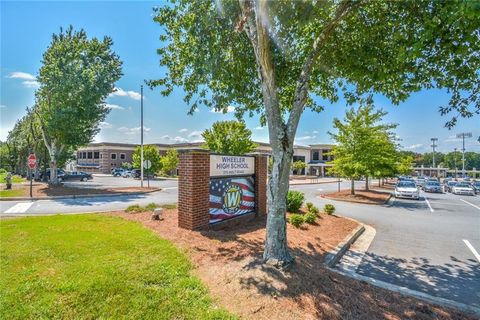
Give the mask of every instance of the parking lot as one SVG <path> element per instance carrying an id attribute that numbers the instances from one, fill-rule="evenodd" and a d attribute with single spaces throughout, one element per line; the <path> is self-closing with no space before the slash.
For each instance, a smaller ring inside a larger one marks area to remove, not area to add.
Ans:
<path id="1" fill-rule="evenodd" d="M 93 179 L 85 182 L 79 181 L 65 181 L 64 184 L 65 186 L 82 188 L 98 188 L 103 189 L 110 188 L 133 187 L 139 187 L 141 183 L 139 179 L 119 177 L 115 177 L 111 175 L 100 175 L 94 174 Z M 172 179 L 156 178 L 157 179 L 144 180 L 144 186 L 150 185 L 150 187 L 164 188 L 177 187 L 177 180 Z"/>
<path id="2" fill-rule="evenodd" d="M 386 204 L 381 206 L 356 204 L 327 200 L 317 196 L 322 193 L 333 192 L 336 188 L 335 184 L 327 185 L 310 185 L 296 186 L 291 188 L 306 193 L 307 199 L 320 206 L 326 203 L 335 203 L 338 214 L 356 219 L 375 228 L 376 235 L 356 271 L 359 274 L 407 288 L 474 306 L 480 307 L 480 257 L 480 200 L 479 196 L 461 196 L 448 193 L 420 193 L 420 200 L 400 199 L 393 198 Z M 348 188 L 345 182 L 341 188 Z"/>

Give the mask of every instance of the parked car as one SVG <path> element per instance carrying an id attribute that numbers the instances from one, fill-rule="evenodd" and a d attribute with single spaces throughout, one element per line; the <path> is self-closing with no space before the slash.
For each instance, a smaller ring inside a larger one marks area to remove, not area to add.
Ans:
<path id="1" fill-rule="evenodd" d="M 398 183 L 397 184 L 395 188 L 394 195 L 397 198 L 406 198 L 419 199 L 419 190 L 414 182 L 408 181 L 402 181 Z"/>
<path id="2" fill-rule="evenodd" d="M 448 181 L 446 185 L 445 186 L 445 191 L 448 192 L 452 192 L 452 188 L 459 182 L 453 181 Z"/>
<path id="3" fill-rule="evenodd" d="M 475 195 L 475 192 L 473 188 L 469 183 L 465 182 L 461 182 L 452 187 L 452 193 L 458 195 Z"/>
<path id="4" fill-rule="evenodd" d="M 65 175 L 65 171 L 62 169 L 57 169 L 57 176 L 59 179 L 63 177 Z M 48 168 L 46 172 L 46 176 L 47 180 L 50 180 L 50 168 Z M 40 172 L 40 179 L 43 180 L 44 178 L 44 173 L 42 172 Z"/>
<path id="5" fill-rule="evenodd" d="M 124 170 L 122 174 L 122 177 L 127 178 L 131 178 L 132 176 L 132 171 L 130 170 Z"/>
<path id="6" fill-rule="evenodd" d="M 122 168 L 115 168 L 113 169 L 112 170 L 112 174 L 114 177 L 118 177 L 122 176 L 124 171 L 126 171 Z"/>
<path id="7" fill-rule="evenodd" d="M 138 179 L 141 177 L 141 170 L 139 169 L 134 169 L 132 170 L 131 171 L 132 177 Z"/>
<path id="8" fill-rule="evenodd" d="M 416 182 L 415 183 L 417 187 L 423 187 L 424 183 L 425 185 L 426 180 L 423 178 L 417 178 Z"/>
<path id="9" fill-rule="evenodd" d="M 83 172 L 74 171 L 72 172 L 66 172 L 64 176 L 58 179 L 61 181 L 68 181 L 66 180 L 74 181 L 72 180 L 87 181 L 93 179 L 93 177 L 91 174 Z"/>
<path id="10" fill-rule="evenodd" d="M 443 193 L 443 188 L 438 181 L 434 180 L 435 181 L 428 180 L 430 181 L 427 181 L 423 188 L 424 191 L 427 192 Z"/>
<path id="11" fill-rule="evenodd" d="M 480 181 L 476 181 L 472 183 L 472 187 L 474 188 L 475 193 L 480 194 Z"/>

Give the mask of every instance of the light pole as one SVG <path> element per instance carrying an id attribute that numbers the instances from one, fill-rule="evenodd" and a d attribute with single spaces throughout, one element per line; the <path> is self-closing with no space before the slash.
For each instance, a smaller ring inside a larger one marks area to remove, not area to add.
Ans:
<path id="1" fill-rule="evenodd" d="M 431 146 L 433 150 L 432 167 L 434 170 L 435 168 L 435 148 L 437 147 L 436 143 L 438 140 L 438 138 L 431 138 L 432 144 Z M 436 174 L 435 174 L 436 176 L 438 175 Z"/>
<path id="2" fill-rule="evenodd" d="M 455 175 L 455 180 L 457 180 L 457 166 L 456 161 L 457 155 L 456 157 L 457 148 L 454 148 L 454 159 Z"/>
<path id="3" fill-rule="evenodd" d="M 140 167 L 141 173 L 141 186 L 143 189 L 144 171 L 143 164 L 144 160 L 143 143 L 143 85 L 141 85 L 141 129 L 141 164 L 140 162 L 141 168 Z"/>
<path id="4" fill-rule="evenodd" d="M 457 138 L 462 138 L 462 176 L 464 179 L 465 175 L 465 138 L 469 138 L 472 137 L 472 133 L 468 132 L 469 133 L 463 133 L 457 134 Z"/>

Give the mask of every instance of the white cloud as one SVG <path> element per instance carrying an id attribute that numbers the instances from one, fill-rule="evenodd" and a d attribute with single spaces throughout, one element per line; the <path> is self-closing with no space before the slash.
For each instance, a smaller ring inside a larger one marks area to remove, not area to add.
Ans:
<path id="1" fill-rule="evenodd" d="M 27 81 L 23 81 L 22 83 L 25 87 L 30 88 L 38 88 L 40 85 L 38 81 L 25 80 Z"/>
<path id="2" fill-rule="evenodd" d="M 422 147 L 424 145 L 422 144 L 414 144 L 405 148 L 408 149 L 417 149 Z"/>
<path id="3" fill-rule="evenodd" d="M 187 136 L 190 137 L 201 137 L 202 135 L 202 131 L 193 131 Z"/>
<path id="4" fill-rule="evenodd" d="M 28 73 L 22 72 L 13 72 L 9 74 L 8 78 L 14 78 L 19 79 L 32 81 L 36 81 L 36 77 L 33 75 Z"/>
<path id="5" fill-rule="evenodd" d="M 137 92 L 133 91 L 126 91 L 120 88 L 116 88 L 114 89 L 115 91 L 111 93 L 110 93 L 109 97 L 117 96 L 120 97 L 128 97 L 135 100 L 140 100 L 141 98 L 141 94 Z"/>
<path id="6" fill-rule="evenodd" d="M 264 130 L 265 128 L 266 127 L 258 126 L 253 129 L 255 130 Z"/>
<path id="7" fill-rule="evenodd" d="M 126 127 L 119 127 L 118 130 L 119 131 L 129 135 L 139 134 L 141 130 L 141 127 L 134 127 L 130 128 Z M 144 133 L 150 132 L 151 130 L 151 128 L 145 127 L 144 128 Z"/>
<path id="8" fill-rule="evenodd" d="M 183 137 L 178 136 L 174 137 L 172 137 L 168 135 L 165 135 L 161 137 L 162 140 L 166 140 L 167 142 L 178 143 L 182 143 L 189 142 L 189 140 Z"/>
<path id="9" fill-rule="evenodd" d="M 185 138 L 177 136 L 171 140 L 176 143 L 180 143 L 189 142 L 189 140 Z"/>
<path id="10" fill-rule="evenodd" d="M 181 133 L 184 133 L 190 131 L 188 129 L 184 128 L 181 129 L 177 132 Z"/>
<path id="11" fill-rule="evenodd" d="M 0 109 L 7 108 L 7 106 L 2 104 L 1 106 L 0 104 Z"/>
<path id="12" fill-rule="evenodd" d="M 307 135 L 308 136 L 302 136 L 294 139 L 297 141 L 302 141 L 314 139 L 317 137 L 315 135 L 311 136 Z"/>
<path id="13" fill-rule="evenodd" d="M 233 106 L 228 106 L 226 110 L 226 113 L 231 113 L 235 111 L 235 107 Z M 211 109 L 210 112 L 215 113 L 220 113 L 220 114 L 224 113 L 223 110 L 219 110 Z"/>
<path id="14" fill-rule="evenodd" d="M 125 108 L 115 104 L 105 104 L 105 108 L 112 109 L 122 110 L 125 109 Z"/>
<path id="15" fill-rule="evenodd" d="M 312 133 L 314 134 L 318 134 L 318 131 L 317 130 L 313 130 Z"/>
<path id="16" fill-rule="evenodd" d="M 113 127 L 112 124 L 111 124 L 107 122 L 103 122 L 103 121 L 99 123 L 99 127 L 102 129 L 108 129 Z"/>

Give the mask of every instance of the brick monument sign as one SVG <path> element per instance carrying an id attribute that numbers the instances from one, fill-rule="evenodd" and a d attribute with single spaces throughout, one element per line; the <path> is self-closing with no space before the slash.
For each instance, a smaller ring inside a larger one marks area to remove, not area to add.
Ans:
<path id="1" fill-rule="evenodd" d="M 196 229 L 215 228 L 224 226 L 228 224 L 240 223 L 266 213 L 266 197 L 268 164 L 266 155 L 260 154 L 241 156 L 235 156 L 211 154 L 209 150 L 197 149 L 180 151 L 178 204 L 178 223 L 179 227 L 192 230 Z"/>

